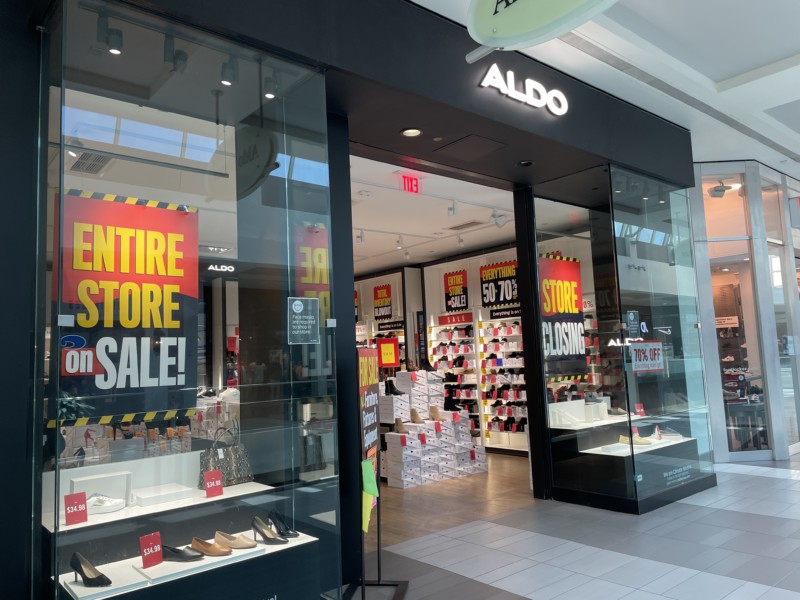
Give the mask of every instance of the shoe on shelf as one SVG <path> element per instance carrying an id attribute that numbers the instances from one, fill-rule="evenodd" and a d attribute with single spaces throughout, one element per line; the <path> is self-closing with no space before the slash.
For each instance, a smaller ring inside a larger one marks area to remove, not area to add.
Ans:
<path id="1" fill-rule="evenodd" d="M 402 434 L 409 434 L 410 432 L 405 426 L 401 418 L 397 417 L 394 424 L 394 432 Z"/>
<path id="2" fill-rule="evenodd" d="M 243 549 L 256 547 L 257 544 L 255 540 L 242 535 L 234 535 L 219 531 L 215 531 L 215 543 L 223 547 L 227 547 L 233 549 Z"/>
<path id="3" fill-rule="evenodd" d="M 272 545 L 288 543 L 288 540 L 274 531 L 270 526 L 257 516 L 255 516 L 252 521 L 251 527 L 252 526 L 254 537 L 257 541 L 257 535 L 259 535 L 266 544 Z"/>
<path id="4" fill-rule="evenodd" d="M 660 428 L 662 437 L 675 439 L 682 438 L 682 434 L 671 428 L 667 427 L 662 427 L 664 428 Z"/>
<path id="5" fill-rule="evenodd" d="M 98 570 L 91 562 L 78 552 L 74 552 L 70 559 L 70 566 L 73 570 L 75 574 L 75 582 L 80 574 L 84 586 L 89 587 L 104 587 L 109 586 L 113 583 L 109 578 Z"/>
<path id="6" fill-rule="evenodd" d="M 94 493 L 86 500 L 87 509 L 90 514 L 101 514 L 115 512 L 125 508 L 125 502 L 123 499 L 113 498 L 104 494 Z"/>
<path id="7" fill-rule="evenodd" d="M 404 395 L 404 392 L 400 391 L 395 385 L 395 381 L 391 379 L 387 379 L 384 387 L 386 394 L 391 395 Z"/>
<path id="8" fill-rule="evenodd" d="M 499 399 L 498 399 L 490 406 L 494 407 L 498 407 L 503 405 L 503 401 Z"/>
<path id="9" fill-rule="evenodd" d="M 651 445 L 652 443 L 651 441 L 638 435 L 633 435 L 633 445 Z M 631 444 L 631 438 L 624 435 L 619 435 L 619 443 L 627 444 Z"/>
<path id="10" fill-rule="evenodd" d="M 299 533 L 288 526 L 284 517 L 279 513 L 273 509 L 269 514 L 269 520 L 277 532 L 281 537 L 288 538 L 299 537 Z"/>
<path id="11" fill-rule="evenodd" d="M 732 355 L 728 355 L 721 359 L 721 362 L 734 362 L 735 360 L 735 359 Z"/>
<path id="12" fill-rule="evenodd" d="M 438 421 L 446 421 L 445 417 L 442 415 L 438 406 L 433 405 L 429 407 L 429 416 L 431 420 Z"/>
<path id="13" fill-rule="evenodd" d="M 205 555 L 215 557 L 230 555 L 232 552 L 231 548 L 223 546 L 215 542 L 208 542 L 194 536 L 191 543 L 191 547 L 195 550 Z"/>
<path id="14" fill-rule="evenodd" d="M 412 408 L 411 411 L 411 419 L 412 423 L 417 424 L 424 424 L 424 421 L 420 416 L 417 410 L 418 409 Z"/>
<path id="15" fill-rule="evenodd" d="M 162 557 L 164 561 L 179 562 L 191 562 L 203 559 L 204 555 L 203 553 L 191 547 L 178 548 L 162 544 Z"/>

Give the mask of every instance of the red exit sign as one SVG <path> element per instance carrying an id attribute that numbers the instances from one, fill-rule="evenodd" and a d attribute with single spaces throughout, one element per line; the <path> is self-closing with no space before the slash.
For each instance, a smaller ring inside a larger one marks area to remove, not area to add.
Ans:
<path id="1" fill-rule="evenodd" d="M 419 194 L 419 180 L 417 177 L 402 175 L 403 191 L 414 194 Z"/>

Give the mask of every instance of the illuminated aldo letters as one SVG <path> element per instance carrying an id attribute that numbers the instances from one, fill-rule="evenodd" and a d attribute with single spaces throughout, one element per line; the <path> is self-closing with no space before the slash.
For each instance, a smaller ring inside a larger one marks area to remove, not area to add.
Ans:
<path id="1" fill-rule="evenodd" d="M 481 87 L 494 87 L 502 94 L 536 108 L 542 108 L 546 106 L 551 113 L 557 116 L 564 115 L 568 109 L 568 102 L 566 96 L 559 90 L 548 90 L 540 83 L 529 78 L 524 80 L 524 91 L 517 90 L 515 73 L 509 69 L 504 77 L 497 64 L 493 64 L 481 82 Z"/>

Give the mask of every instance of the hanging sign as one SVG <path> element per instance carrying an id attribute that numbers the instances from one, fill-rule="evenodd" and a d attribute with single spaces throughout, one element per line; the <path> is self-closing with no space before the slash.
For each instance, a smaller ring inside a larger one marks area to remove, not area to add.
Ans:
<path id="1" fill-rule="evenodd" d="M 399 340 L 396 338 L 378 338 L 376 340 L 378 352 L 378 357 L 380 366 L 385 368 L 392 367 L 400 367 Z"/>
<path id="2" fill-rule="evenodd" d="M 328 231 L 323 223 L 303 223 L 295 227 L 294 236 L 294 271 L 295 275 L 294 288 L 294 295 L 309 298 L 318 298 L 321 323 L 326 323 L 331 316 L 330 288 L 329 277 L 330 272 L 329 263 L 329 240 Z"/>
<path id="3" fill-rule="evenodd" d="M 387 284 L 374 287 L 373 310 L 373 315 L 375 320 L 380 320 L 392 318 L 392 309 L 391 286 L 392 285 Z"/>
<path id="4" fill-rule="evenodd" d="M 467 16 L 467 26 L 470 36 L 480 44 L 494 49 L 513 50 L 530 47 L 560 36 L 570 31 L 611 7 L 618 0 L 561 0 L 557 2 L 550 0 L 471 0 Z"/>
<path id="5" fill-rule="evenodd" d="M 585 362 L 586 351 L 584 333 L 584 325 L 580 262 L 576 259 L 553 254 L 538 257 L 539 281 L 539 289 L 542 319 L 543 350 L 546 359 L 557 360 L 580 360 Z"/>
<path id="6" fill-rule="evenodd" d="M 517 291 L 517 260 L 483 266 L 480 270 L 481 296 L 483 308 L 488 308 L 518 304 Z"/>
<path id="7" fill-rule="evenodd" d="M 119 402 L 134 408 L 144 395 L 169 393 L 161 402 L 177 409 L 192 400 L 186 392 L 196 378 L 198 271 L 198 214 L 193 207 L 112 195 L 71 190 L 62 198 L 61 265 L 61 323 L 62 373 L 81 396 L 101 395 L 108 398 L 111 391 L 120 391 Z M 119 405 L 106 409 L 130 411 Z"/>
<path id="8" fill-rule="evenodd" d="M 444 274 L 445 306 L 445 311 L 458 311 L 466 309 L 468 305 L 467 270 L 458 271 Z"/>

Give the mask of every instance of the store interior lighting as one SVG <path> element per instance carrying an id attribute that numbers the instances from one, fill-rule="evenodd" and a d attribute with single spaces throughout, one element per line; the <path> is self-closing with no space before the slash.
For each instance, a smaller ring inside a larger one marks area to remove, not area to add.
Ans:
<path id="1" fill-rule="evenodd" d="M 357 234 L 355 239 L 357 243 L 362 244 L 360 243 L 364 243 L 364 231 L 362 228 L 358 234 Z"/>
<path id="2" fill-rule="evenodd" d="M 457 206 L 457 202 L 454 200 L 451 205 L 452 206 L 448 207 L 447 212 L 448 216 L 454 216 L 457 214 L 458 210 Z"/>
<path id="3" fill-rule="evenodd" d="M 400 250 L 401 249 L 403 248 L 402 237 L 403 236 L 399 236 L 396 243 L 396 249 Z"/>
<path id="4" fill-rule="evenodd" d="M 267 76 L 264 80 L 263 86 L 265 98 L 269 99 L 273 99 L 277 96 L 278 88 L 278 84 L 276 78 L 273 76 Z"/>
<path id="5" fill-rule="evenodd" d="M 465 244 L 465 243 L 462 237 L 459 235 L 457 239 L 458 244 L 459 248 L 463 248 Z"/>
<path id="6" fill-rule="evenodd" d="M 411 258 L 411 256 L 408 250 L 406 250 L 404 254 L 405 261 L 406 260 L 410 260 Z"/>
<path id="7" fill-rule="evenodd" d="M 70 138 L 66 140 L 65 145 L 67 149 L 67 153 L 70 157 L 74 158 L 78 158 L 78 152 L 82 152 L 83 144 L 80 140 L 74 138 Z"/>
<path id="8" fill-rule="evenodd" d="M 122 30 L 113 28 L 111 30 L 108 25 L 108 16 L 99 12 L 96 28 L 96 41 L 100 44 L 107 45 L 109 53 L 116 55 L 122 54 L 123 38 Z"/>
<path id="9" fill-rule="evenodd" d="M 238 64 L 236 58 L 230 55 L 228 62 L 223 63 L 221 71 L 220 81 L 221 85 L 230 86 L 238 80 Z"/>
<path id="10" fill-rule="evenodd" d="M 184 73 L 188 63 L 188 54 L 182 50 L 175 50 L 174 43 L 174 36 L 167 34 L 164 39 L 164 47 L 163 58 L 164 62 L 172 65 L 171 71 L 173 72 Z"/>
<path id="11" fill-rule="evenodd" d="M 733 187 L 725 184 L 722 180 L 719 180 L 719 185 L 709 188 L 708 193 L 710 197 L 719 198 L 723 197 L 727 191 L 733 189 Z"/>
<path id="12" fill-rule="evenodd" d="M 500 228 L 504 226 L 509 220 L 509 216 L 502 214 L 498 214 L 496 210 L 493 210 L 490 218 L 490 222 L 494 224 L 496 227 Z"/>

